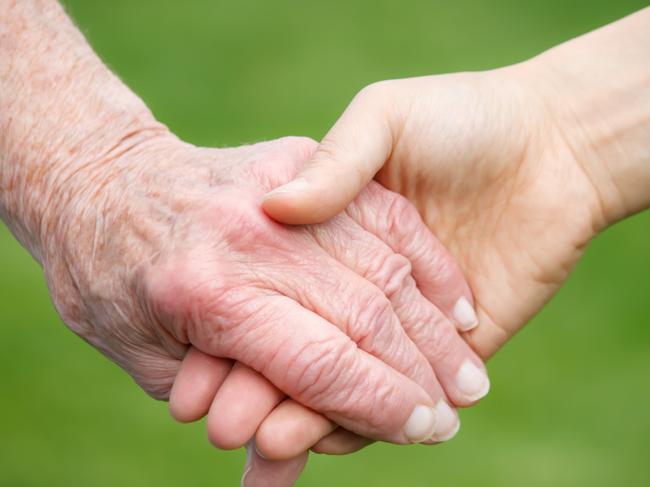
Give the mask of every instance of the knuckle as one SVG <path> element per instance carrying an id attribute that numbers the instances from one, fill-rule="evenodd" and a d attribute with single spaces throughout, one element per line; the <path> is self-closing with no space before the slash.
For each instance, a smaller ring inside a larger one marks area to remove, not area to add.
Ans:
<path id="1" fill-rule="evenodd" d="M 391 253 L 383 258 L 373 259 L 373 264 L 368 273 L 368 279 L 380 289 L 383 291 L 387 298 L 392 300 L 398 293 L 406 288 L 411 277 L 412 267 L 410 261 L 401 254 Z"/>
<path id="2" fill-rule="evenodd" d="M 389 369 L 364 367 L 356 358 L 357 349 L 352 342 L 346 341 L 346 345 L 337 347 L 331 354 L 328 364 L 322 363 L 320 365 L 311 360 L 305 368 L 304 360 L 296 364 L 297 368 L 302 368 L 301 390 L 295 399 L 327 416 L 343 416 L 354 421 L 356 425 L 370 432 L 377 432 L 397 426 L 389 424 L 393 416 L 388 412 L 398 410 L 403 398 L 402 393 L 389 373 Z"/>
<path id="3" fill-rule="evenodd" d="M 417 337 L 418 330 L 428 320 L 428 311 L 420 299 L 413 299 L 411 293 L 406 293 L 397 300 L 396 313 L 407 335 L 413 340 Z M 410 285 L 411 286 L 415 287 L 415 283 L 412 279 Z"/>
<path id="4" fill-rule="evenodd" d="M 411 203 L 404 197 L 395 193 L 386 192 L 387 205 L 386 220 L 387 227 L 385 231 L 398 235 L 403 239 L 412 239 L 414 231 L 420 228 L 422 222 L 419 213 Z"/>
<path id="5" fill-rule="evenodd" d="M 259 261 L 268 262 L 289 245 L 276 232 L 270 231 L 268 222 L 261 216 L 252 216 L 246 204 L 242 205 L 234 201 L 225 206 L 220 204 L 216 212 L 212 206 L 205 219 L 206 230 L 199 228 L 198 236 L 192 233 L 182 249 L 173 249 L 159 256 L 155 262 L 142 271 L 138 293 L 148 316 L 166 326 L 172 325 L 172 335 L 186 341 L 187 326 L 207 321 L 213 323 L 216 316 L 222 316 L 223 312 L 231 312 L 233 308 L 240 309 L 250 298 L 247 285 L 252 278 L 251 272 L 242 272 L 249 268 L 241 265 L 253 252 Z M 214 214 L 225 215 L 225 220 L 213 223 Z"/>
<path id="6" fill-rule="evenodd" d="M 381 416 L 386 411 L 392 410 L 398 401 L 399 394 L 392 382 L 387 381 L 380 387 L 375 390 L 373 397 L 372 405 L 373 411 L 371 412 L 372 416 Z"/>
<path id="7" fill-rule="evenodd" d="M 369 292 L 367 296 L 361 298 L 358 309 L 349 326 L 348 335 L 362 348 L 368 351 L 372 351 L 380 347 L 384 350 L 390 345 L 395 343 L 394 336 L 395 315 L 391 303 L 387 297 L 378 290 Z"/>

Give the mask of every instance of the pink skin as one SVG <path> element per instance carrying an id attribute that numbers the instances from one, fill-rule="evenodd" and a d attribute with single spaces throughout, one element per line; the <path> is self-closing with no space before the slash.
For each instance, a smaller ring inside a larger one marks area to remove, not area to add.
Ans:
<path id="1" fill-rule="evenodd" d="M 312 140 L 291 138 L 234 149 L 193 148 L 161 130 L 145 138 L 128 141 L 128 148 L 106 166 L 100 165 L 92 176 L 108 182 L 99 190 L 79 192 L 57 222 L 64 244 L 45 268 L 58 311 L 71 328 L 127 370 L 152 397 L 166 398 L 187 344 L 211 356 L 233 359 L 260 373 L 285 394 L 340 425 L 365 437 L 410 444 L 405 424 L 418 404 L 432 407 L 448 397 L 462 404 L 471 403 L 454 389 L 454 377 L 462 361 L 470 361 L 483 371 L 483 365 L 442 312 L 421 295 L 414 278 L 426 276 L 421 288 L 448 289 L 469 299 L 469 290 L 458 268 L 424 227 L 415 210 L 403 198 L 375 185 L 345 213 L 325 224 L 298 228 L 272 222 L 260 209 L 262 194 L 292 177 L 317 146 Z M 223 447 L 237 447 L 251 435 L 231 437 L 220 428 L 219 410 L 230 406 L 226 386 L 210 408 L 209 433 L 212 442 Z M 268 412 L 283 396 L 266 384 L 274 398 L 255 401 Z M 96 207 L 110 208 L 98 234 Z M 221 382 L 217 379 L 203 379 L 203 389 L 210 390 Z M 241 417 L 243 422 L 259 419 L 252 408 Z M 396 240 L 398 226 L 413 238 Z M 174 406 L 182 418 L 193 416 Z M 220 375 L 225 365 L 217 366 Z"/>
<path id="2" fill-rule="evenodd" d="M 347 211 L 346 216 L 334 220 L 337 232 L 331 236 L 326 227 L 312 228 L 317 240 L 336 257 L 374 284 L 387 295 L 404 328 L 433 366 L 448 396 L 456 405 L 467 406 L 474 403 L 476 399 L 469 399 L 457 388 L 454 375 L 464 360 L 468 359 L 480 366 L 479 360 L 459 337 L 450 321 L 420 293 L 420 289 L 442 302 L 453 303 L 457 289 L 464 290 L 465 283 L 459 277 L 453 260 L 421 225 L 418 218 L 411 218 L 412 224 L 408 226 L 410 206 L 403 206 L 399 226 L 387 218 L 376 218 L 386 191 L 374 183 Z M 337 454 L 350 453 L 368 444 L 370 440 L 339 429 L 329 436 L 337 427 L 336 423 L 292 400 L 283 400 L 284 394 L 251 369 L 240 364 L 208 356 L 195 349 L 190 349 L 176 378 L 170 397 L 170 409 L 173 416 L 180 421 L 194 421 L 208 414 L 208 436 L 213 444 L 219 448 L 232 449 L 244 446 L 256 435 L 257 447 L 268 458 L 281 459 L 285 462 L 257 462 L 258 451 L 249 451 L 252 468 L 247 483 L 258 477 L 255 470 L 262 464 L 266 473 L 276 472 L 278 485 L 302 471 L 305 448 L 316 444 L 315 451 Z M 431 252 L 417 252 L 419 240 L 425 242 Z M 356 242 L 350 249 L 340 246 L 337 239 Z M 376 262 L 384 263 L 384 271 L 377 268 Z M 410 257 L 415 264 L 414 268 L 404 255 Z M 386 235 L 383 241 L 374 235 Z M 430 324 L 436 332 L 430 333 Z M 414 276 L 419 279 L 417 288 Z M 364 206 L 372 209 L 366 212 Z"/>
<path id="3" fill-rule="evenodd" d="M 291 228 L 272 222 L 259 208 L 262 194 L 290 177 L 316 145 L 306 139 L 289 139 L 237 149 L 199 149 L 162 135 L 130 151 L 121 162 L 130 167 L 148 167 L 147 161 L 156 160 L 161 171 L 145 176 L 147 193 L 140 199 L 140 179 L 131 175 L 123 190 L 120 178 L 103 195 L 116 213 L 115 224 L 107 234 L 123 236 L 119 238 L 94 243 L 93 269 L 77 268 L 73 260 L 69 269 L 82 291 L 95 277 L 93 270 L 102 269 L 102 277 L 124 282 L 123 287 L 137 289 L 136 301 L 127 301 L 117 313 L 109 311 L 106 290 L 88 307 L 67 307 L 65 302 L 55 300 L 60 311 L 72 328 L 104 351 L 132 374 L 155 397 L 165 397 L 176 366 L 162 355 L 165 348 L 175 350 L 190 344 L 207 354 L 234 359 L 259 372 L 282 391 L 307 406 L 325 413 L 330 419 L 368 437 L 408 444 L 403 428 L 417 404 L 434 405 L 446 396 L 428 361 L 445 380 L 453 375 L 463 357 L 482 367 L 480 361 L 436 308 L 418 294 L 409 273 L 400 272 L 395 281 L 395 261 L 404 269 L 404 262 L 363 225 L 380 213 L 390 219 L 400 197 L 383 190 L 386 211 L 370 210 L 361 204 L 358 211 L 317 227 Z M 365 273 L 340 256 L 351 236 L 364 244 L 364 262 L 380 262 Z M 464 356 L 452 361 L 442 351 L 425 357 L 416 346 L 436 343 Z M 426 239 L 412 243 L 427 265 L 438 261 L 425 256 L 440 251 Z M 373 282 L 385 282 L 393 294 L 413 303 L 397 307 Z M 450 281 L 450 288 L 468 291 L 457 269 L 440 275 Z M 152 221 L 146 216 L 133 227 L 122 212 L 134 213 L 137 208 L 149 208 L 140 215 L 161 215 Z M 126 268 L 135 270 L 125 275 L 109 265 L 119 253 Z M 210 437 L 217 445 L 228 447 L 238 442 L 211 432 Z M 65 275 L 56 275 L 58 289 L 71 293 Z M 133 248 L 136 235 L 145 230 L 146 246 Z M 208 426 L 220 424 L 212 414 Z M 405 224 L 422 225 L 417 218 Z M 167 380 L 158 373 L 169 369 Z M 173 195 L 162 191 L 173 186 Z M 77 204 L 91 203 L 82 197 Z M 148 343 L 156 344 L 152 354 Z M 121 201 L 132 201 L 126 208 Z M 142 335 L 143 342 L 132 341 Z"/>
<path id="4" fill-rule="evenodd" d="M 0 3 L 0 73 L 0 216 L 43 267 L 54 303 L 67 326 L 122 367 L 152 396 L 165 400 L 188 349 L 197 350 L 188 355 L 173 393 L 172 410 L 181 419 L 189 420 L 210 411 L 208 425 L 212 442 L 231 448 L 253 433 L 262 418 L 286 394 L 346 428 L 369 437 L 404 443 L 447 435 L 458 422 L 446 401 L 471 402 L 456 391 L 452 380 L 461 362 L 473 363 L 483 377 L 483 364 L 462 341 L 450 319 L 461 297 L 472 317 L 458 320 L 466 328 L 475 324 L 470 290 L 452 259 L 427 232 L 416 211 L 401 197 L 375 186 L 350 207 L 350 211 L 325 224 L 294 229 L 271 220 L 262 209 L 262 197 L 268 191 L 291 180 L 317 147 L 313 141 L 292 138 L 233 149 L 198 148 L 181 142 L 153 118 L 147 107 L 102 64 L 55 0 L 28 0 Z M 242 383 L 254 391 L 254 407 L 239 409 L 235 400 Z M 238 416 L 244 431 L 222 434 L 223 418 Z M 200 399 L 186 408 L 182 384 L 193 384 Z M 212 370 L 198 380 L 186 380 L 197 367 Z M 446 410 L 446 430 L 430 408 Z M 231 361 L 239 363 L 230 373 Z"/>
<path id="5" fill-rule="evenodd" d="M 185 231 L 178 241 L 182 243 L 182 253 L 172 249 L 171 258 L 159 257 L 144 279 L 144 294 L 150 299 L 146 308 L 163 323 L 173 337 L 215 356 L 231 357 L 271 376 L 275 373 L 272 359 L 266 359 L 257 348 L 250 356 L 230 346 L 229 338 L 214 339 L 214 327 L 219 325 L 221 334 L 231 333 L 228 321 L 268 324 L 274 322 L 272 313 L 258 320 L 248 317 L 259 299 L 273 308 L 276 299 L 292 310 L 288 295 L 339 326 L 321 327 L 319 321 L 298 310 L 298 319 L 310 319 L 314 325 L 337 338 L 340 326 L 351 336 L 357 334 L 361 323 L 369 319 L 379 331 L 357 335 L 359 346 L 419 381 L 434 400 L 445 396 L 428 364 L 433 365 L 453 401 L 465 405 L 472 404 L 455 387 L 454 377 L 461 363 L 468 359 L 481 368 L 481 362 L 457 333 L 453 324 L 429 301 L 421 295 L 413 276 L 423 276 L 422 285 L 438 291 L 447 288 L 449 293 L 468 293 L 465 282 L 451 259 L 425 229 L 414 210 L 401 198 L 375 185 L 371 188 L 368 202 L 361 198 L 350 207 L 349 212 L 325 224 L 301 229 L 290 229 L 273 223 L 255 210 L 251 210 L 253 225 L 242 217 L 230 202 L 236 200 L 241 207 L 243 195 L 227 194 L 218 210 L 207 212 L 203 206 L 198 211 L 203 215 L 207 213 L 237 215 L 237 222 L 220 219 L 225 230 L 211 229 L 210 237 Z M 263 166 L 256 161 L 245 163 L 240 171 L 247 177 L 270 166 L 279 174 L 279 155 L 293 145 L 306 145 L 305 139 L 266 144 L 274 163 Z M 242 337 L 235 335 L 240 347 L 263 340 L 268 343 L 274 339 L 253 328 Z M 394 231 L 382 241 L 377 235 L 386 230 L 381 225 L 397 226 L 397 218 L 411 237 L 407 242 Z M 290 333 L 281 332 L 279 345 L 300 339 L 303 329 L 289 329 Z M 197 416 L 173 405 L 172 410 L 181 420 Z M 222 381 L 203 378 L 201 388 L 212 389 Z M 392 246 L 416 257 L 411 262 L 394 251 Z M 314 257 L 304 250 L 294 249 L 292 240 L 298 240 L 302 248 L 313 249 Z M 386 339 L 386 351 L 377 349 L 374 341 Z M 379 205 L 383 194 L 385 210 L 370 207 L 369 202 Z M 218 246 L 203 246 L 204 241 L 219 241 Z M 254 277 L 253 285 L 246 282 L 246 272 Z M 279 380 L 275 383 L 284 391 L 289 388 Z M 305 360 L 312 363 L 319 356 L 309 355 Z M 205 320 L 211 325 L 207 333 L 202 327 Z M 277 369 L 297 368 L 283 363 Z M 293 255 L 301 255 L 298 264 L 293 263 Z M 336 291 L 343 280 L 345 292 Z M 227 295 L 229 289 L 237 289 L 234 296 Z M 273 252 L 265 251 L 265 239 Z M 417 350 L 416 345 L 427 352 L 424 356 Z M 354 240 L 355 245 L 347 249 L 347 242 Z M 229 252 L 219 253 L 227 244 Z M 265 285 L 266 293 L 257 291 Z M 193 399 L 192 404 L 205 404 Z M 187 290 L 185 280 L 192 284 Z M 228 288 L 222 288 L 228 278 Z M 274 260 L 280 254 L 280 263 Z"/>
<path id="6" fill-rule="evenodd" d="M 433 276 L 423 283 L 470 298 L 469 290 L 458 268 L 424 227 L 416 212 L 402 197 L 376 186 L 369 191 L 379 199 L 355 201 L 348 212 L 325 224 L 298 228 L 275 223 L 260 210 L 262 194 L 290 179 L 317 147 L 314 141 L 294 137 L 235 149 L 205 149 L 183 143 L 158 126 L 154 131 L 131 135 L 108 164 L 95 165 L 91 176 L 79 173 L 73 178 L 107 181 L 100 189 L 81 187 L 54 223 L 62 244 L 45 257 L 45 268 L 54 303 L 68 326 L 129 372 L 145 391 L 157 398 L 166 399 L 188 345 L 218 359 L 204 357 L 197 361 L 215 372 L 200 376 L 195 391 L 207 398 L 175 391 L 171 409 L 179 419 L 190 420 L 209 412 L 208 429 L 211 442 L 223 448 L 239 447 L 251 438 L 260 422 L 286 394 L 332 421 L 366 437 L 401 443 L 426 440 L 409 436 L 406 424 L 417 405 L 433 407 L 447 398 L 443 386 L 462 403 L 468 403 L 455 392 L 453 378 L 461 362 L 469 360 L 483 371 L 483 364 L 459 335 L 451 322 L 416 288 L 414 276 Z M 405 234 L 414 235 L 403 250 L 412 260 L 394 253 L 400 244 L 381 227 L 380 219 L 392 227 L 403 226 Z M 251 391 L 251 407 L 236 407 L 242 384 Z M 227 380 L 223 378 L 230 365 L 226 358 L 239 362 Z M 98 232 L 96 208 L 107 208 Z M 189 409 L 177 404 L 184 396 L 191 400 Z M 229 429 L 225 424 L 244 425 Z"/>
<path id="7" fill-rule="evenodd" d="M 460 337 L 452 323 L 432 302 L 441 302 L 449 315 L 458 295 L 468 296 L 466 284 L 453 260 L 422 224 L 416 212 L 402 199 L 394 196 L 374 183 L 340 216 L 325 225 L 311 227 L 307 230 L 328 253 L 376 286 L 387 297 L 404 330 L 431 363 L 449 399 L 458 406 L 472 405 L 477 399 L 466 397 L 456 386 L 455 375 L 464 360 L 470 360 L 482 369 L 480 360 Z M 257 434 L 257 449 L 249 451 L 250 469 L 245 482 L 251 485 L 258 476 L 257 468 L 263 468 L 266 478 L 273 477 L 278 485 L 289 485 L 302 470 L 306 460 L 305 447 L 318 443 L 314 450 L 335 454 L 349 453 L 368 444 L 370 440 L 338 428 L 337 423 L 292 400 L 283 400 L 286 395 L 252 369 L 241 364 L 207 355 L 191 347 L 175 380 L 170 397 L 170 411 L 178 421 L 194 421 L 208 414 L 208 436 L 213 444 L 219 448 L 232 449 L 244 446 Z M 266 457 L 285 460 L 273 462 L 260 459 L 257 450 L 263 452 Z M 282 425 L 281 434 L 274 425 Z M 265 428 L 259 429 L 265 417 Z M 179 295 L 174 289 L 175 303 Z M 422 296 L 425 291 L 430 300 Z M 354 241 L 353 247 L 345 244 Z"/>
<path id="8" fill-rule="evenodd" d="M 185 422 L 197 420 L 208 414 L 207 428 L 210 441 L 220 448 L 233 449 L 247 445 L 247 459 L 242 486 L 291 486 L 300 475 L 308 459 L 307 446 L 314 445 L 315 452 L 333 454 L 347 454 L 362 448 L 372 441 L 339 428 L 336 424 L 320 414 L 290 399 L 283 399 L 285 395 L 253 370 L 240 364 L 206 355 L 194 348 L 190 348 L 177 375 L 170 397 L 170 410 L 175 419 Z"/>

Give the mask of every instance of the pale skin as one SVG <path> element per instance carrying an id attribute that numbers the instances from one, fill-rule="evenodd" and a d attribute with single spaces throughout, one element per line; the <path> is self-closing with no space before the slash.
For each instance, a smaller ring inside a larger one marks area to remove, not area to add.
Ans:
<path id="1" fill-rule="evenodd" d="M 321 415 L 318 420 L 340 425 L 364 437 L 402 443 L 446 441 L 459 427 L 455 407 L 472 405 L 488 392 L 489 384 L 483 362 L 457 332 L 477 326 L 471 291 L 456 262 L 425 226 L 416 210 L 406 199 L 373 183 L 340 215 L 324 223 L 297 228 L 273 222 L 261 209 L 263 194 L 291 180 L 316 150 L 316 143 L 306 138 L 290 138 L 230 149 L 199 148 L 180 141 L 152 116 L 147 107 L 102 64 L 55 0 L 1 0 L 0 13 L 0 215 L 16 237 L 42 265 L 54 305 L 68 327 L 126 370 L 149 395 L 166 400 L 178 373 L 171 401 L 172 415 L 186 421 L 209 413 L 208 430 L 212 442 L 226 448 L 240 447 L 253 436 L 260 422 L 286 395 Z M 259 401 L 243 414 L 234 392 L 253 383 Z M 210 372 L 196 377 L 191 371 L 203 368 Z"/>
<path id="2" fill-rule="evenodd" d="M 459 261 L 474 293 L 480 324 L 465 337 L 482 358 L 487 359 L 535 315 L 561 286 L 591 240 L 607 227 L 650 206 L 650 9 L 646 9 L 518 65 L 481 73 L 465 73 L 381 82 L 362 90 L 333 127 L 296 181 L 265 196 L 264 209 L 278 221 L 295 224 L 323 222 L 344 210 L 347 204 L 372 179 L 410 199 L 430 228 Z M 256 436 L 256 447 L 267 459 L 292 459 L 286 462 L 264 460 L 253 449 L 244 485 L 263 485 L 264 478 L 275 474 L 279 485 L 289 485 L 298 475 L 308 456 L 300 452 L 309 448 L 322 453 L 350 453 L 368 443 L 340 428 L 331 434 L 336 425 L 292 401 L 284 401 L 261 423 Z"/>

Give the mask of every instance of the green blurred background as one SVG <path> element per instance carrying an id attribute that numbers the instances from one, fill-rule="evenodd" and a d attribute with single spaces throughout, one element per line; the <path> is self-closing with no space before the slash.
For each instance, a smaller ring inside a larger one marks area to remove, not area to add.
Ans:
<path id="1" fill-rule="evenodd" d="M 375 80 L 460 70 L 478 70 L 516 62 L 645 6 L 647 2 L 630 0 L 550 1 L 393 1 L 153 0 L 69 1 L 64 2 L 101 57 L 146 101 L 158 117 L 189 142 L 208 145 L 234 145 L 291 134 L 320 138 L 359 88 Z M 545 311 L 490 363 L 493 391 L 479 406 L 464 412 L 462 433 L 448 445 L 427 448 L 378 445 L 346 458 L 313 456 L 299 485 L 310 486 L 402 485 L 507 486 L 650 486 L 650 211 L 614 227 L 595 241 L 567 285 Z M 0 398 L 0 486 L 192 486 L 237 485 L 243 462 L 243 452 L 218 452 L 208 445 L 202 424 L 177 425 L 168 416 L 165 405 L 146 398 L 129 377 L 65 329 L 52 309 L 39 269 L 2 226 L 0 230 L 0 360 L 3 388 Z"/>

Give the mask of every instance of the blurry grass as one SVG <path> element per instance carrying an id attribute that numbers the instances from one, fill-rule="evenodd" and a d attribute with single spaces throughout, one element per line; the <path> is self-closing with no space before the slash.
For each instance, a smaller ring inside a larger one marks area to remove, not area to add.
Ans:
<path id="1" fill-rule="evenodd" d="M 611 21 L 646 5 L 644 1 L 401 1 L 313 1 L 122 0 L 102 1 L 76 0 L 65 3 L 104 60 L 149 104 L 158 117 L 184 138 L 197 144 L 232 145 L 291 134 L 320 138 L 358 89 L 374 80 L 459 70 L 485 69 L 522 60 L 557 43 Z M 594 243 L 561 294 L 489 364 L 494 390 L 480 406 L 462 413 L 463 431 L 451 444 L 433 448 L 378 445 L 346 458 L 313 457 L 299 485 L 311 486 L 402 485 L 507 486 L 644 486 L 650 484 L 650 303 L 650 215 L 649 211 L 609 230 Z M 168 418 L 165 405 L 148 399 L 123 373 L 65 329 L 52 310 L 39 269 L 4 228 L 0 229 L 0 365 L 3 381 L 0 405 L 0 486 L 173 486 L 237 485 L 244 459 L 240 452 L 217 452 L 207 445 L 202 425 L 177 425 Z"/>

